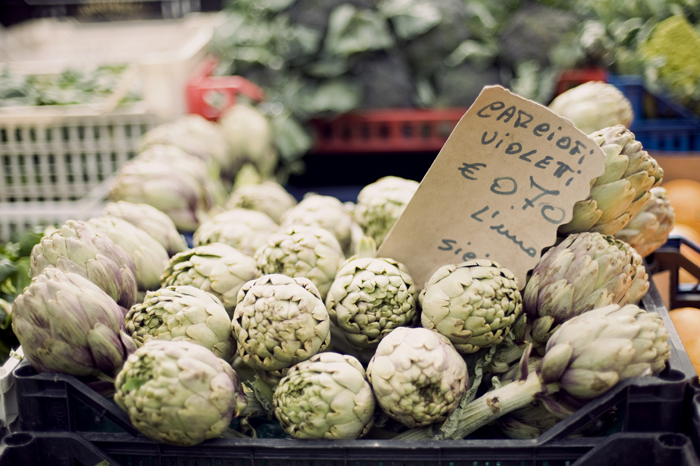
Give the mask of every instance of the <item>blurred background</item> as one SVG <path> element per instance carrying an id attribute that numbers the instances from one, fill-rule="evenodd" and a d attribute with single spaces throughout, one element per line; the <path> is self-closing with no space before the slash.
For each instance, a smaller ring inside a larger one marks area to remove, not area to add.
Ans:
<path id="1" fill-rule="evenodd" d="M 0 142 L 3 175 L 0 179 L 0 217 L 7 219 L 31 210 L 21 202 L 44 211 L 48 202 L 101 200 L 119 167 L 139 153 L 139 139 L 151 129 L 192 113 L 221 124 L 220 116 L 237 105 L 249 104 L 266 119 L 274 149 L 273 176 L 298 198 L 312 190 L 353 202 L 360 188 L 388 174 L 420 181 L 454 126 L 485 85 L 501 84 L 519 95 L 547 105 L 560 93 L 587 81 L 604 81 L 617 87 L 631 103 L 635 115 L 630 128 L 646 149 L 686 158 L 683 166 L 669 166 L 668 172 L 689 172 L 689 154 L 700 149 L 700 72 L 700 0 L 389 0 L 2 0 L 0 7 Z M 21 230 L 33 221 L 18 219 L 2 233 Z"/>

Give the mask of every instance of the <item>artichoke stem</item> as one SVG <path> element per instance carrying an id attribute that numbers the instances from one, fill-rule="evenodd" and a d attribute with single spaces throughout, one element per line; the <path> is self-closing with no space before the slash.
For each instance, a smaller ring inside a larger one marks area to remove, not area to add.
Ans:
<path id="1" fill-rule="evenodd" d="M 536 372 L 532 371 L 524 382 L 512 382 L 488 393 L 466 405 L 460 412 L 456 427 L 448 434 L 438 434 L 438 438 L 449 439 L 462 439 L 482 427 L 494 421 L 507 413 L 526 406 L 535 400 L 536 395 L 545 391 L 548 395 L 559 390 L 558 384 L 550 384 L 543 390 L 542 381 Z M 394 440 L 425 440 L 434 439 L 430 435 L 428 428 L 415 428 L 398 435 Z"/>

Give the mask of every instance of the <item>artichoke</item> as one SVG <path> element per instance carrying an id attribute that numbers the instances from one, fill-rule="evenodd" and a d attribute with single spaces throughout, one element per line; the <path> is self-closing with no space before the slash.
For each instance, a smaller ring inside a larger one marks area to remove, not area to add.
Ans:
<path id="1" fill-rule="evenodd" d="M 184 341 L 171 341 L 151 340 L 129 357 L 116 379 L 114 402 L 127 412 L 132 423 L 140 432 L 153 439 L 176 446 L 190 446 L 221 435 L 229 426 L 232 419 L 240 414 L 246 407 L 247 399 L 238 376 L 229 364 L 204 347 Z"/>
<path id="2" fill-rule="evenodd" d="M 305 196 L 300 203 L 288 210 L 282 215 L 280 226 L 285 227 L 295 225 L 301 225 L 324 228 L 333 234 L 340 244 L 343 251 L 347 254 L 350 250 L 352 239 L 353 219 L 347 212 L 343 204 L 336 197 L 312 194 Z"/>
<path id="3" fill-rule="evenodd" d="M 523 293 L 523 304 L 529 320 L 532 324 L 532 337 L 538 343 L 545 343 L 557 326 L 573 317 L 596 308 L 611 304 L 625 305 L 630 297 L 630 289 L 634 278 L 638 273 L 632 249 L 627 245 L 611 236 L 589 232 L 570 235 L 555 247 L 548 250 L 533 271 Z"/>
<path id="4" fill-rule="evenodd" d="M 109 196 L 111 201 L 127 201 L 133 203 L 141 203 L 150 205 L 166 214 L 180 231 L 195 231 L 202 220 L 206 220 L 206 212 L 214 206 L 214 200 L 207 192 L 197 177 L 187 170 L 183 170 L 177 166 L 162 161 L 137 157 L 123 166 L 114 180 Z M 202 161 L 183 153 L 184 157 L 191 159 L 195 172 L 203 173 L 202 169 L 206 171 Z"/>
<path id="5" fill-rule="evenodd" d="M 103 215 L 111 216 L 120 218 L 145 231 L 160 243 L 166 250 L 169 256 L 172 256 L 179 252 L 185 251 L 188 247 L 184 237 L 178 233 L 176 226 L 170 218 L 164 213 L 152 206 L 147 204 L 136 204 L 124 201 L 107 203 L 103 211 Z"/>
<path id="6" fill-rule="evenodd" d="M 590 81 L 577 86 L 564 92 L 555 98 L 549 105 L 549 109 L 561 116 L 572 121 L 577 128 L 585 134 L 589 134 L 604 128 L 620 125 L 628 128 L 633 121 L 634 115 L 631 103 L 619 89 L 612 84 L 596 81 Z"/>
<path id="7" fill-rule="evenodd" d="M 228 244 L 244 254 L 252 256 L 258 248 L 264 244 L 270 235 L 276 231 L 279 226 L 264 213 L 243 209 L 234 209 L 220 213 L 201 225 L 194 233 L 193 240 L 195 246 L 199 246 L 214 243 L 221 243 Z"/>
<path id="8" fill-rule="evenodd" d="M 169 261 L 167 252 L 160 243 L 143 230 L 120 218 L 107 216 L 91 218 L 87 223 L 105 234 L 116 244 L 126 251 L 134 265 L 134 273 L 139 291 L 154 290 L 160 288 L 160 277 Z"/>
<path id="9" fill-rule="evenodd" d="M 384 337 L 397 327 L 414 325 L 417 320 L 417 308 L 416 303 L 417 291 L 412 278 L 404 265 L 392 259 L 375 257 L 374 243 L 371 238 L 365 238 L 360 244 L 359 254 L 350 258 L 340 267 L 330 288 L 326 301 L 326 306 L 332 322 L 343 334 L 345 339 L 353 346 L 360 349 L 375 348 Z"/>
<path id="10" fill-rule="evenodd" d="M 376 351 L 367 368 L 368 377 L 374 391 L 377 402 L 383 411 L 406 426 L 413 427 L 423 426 L 446 419 L 458 405 L 467 388 L 469 379 L 465 362 L 446 337 L 436 332 L 423 328 L 398 327 L 381 340 Z"/>
<path id="11" fill-rule="evenodd" d="M 269 274 L 248 282 L 240 289 L 232 323 L 233 331 L 238 344 L 238 353 L 245 364 L 282 377 L 288 368 L 324 350 L 330 344 L 330 333 L 328 313 L 317 289 L 310 280 L 302 277 L 294 278 L 279 274 Z"/>
<path id="12" fill-rule="evenodd" d="M 358 195 L 355 211 L 355 220 L 362 228 L 365 234 L 372 237 L 379 247 L 417 190 L 419 182 L 392 176 L 386 176 L 364 187 Z"/>
<path id="13" fill-rule="evenodd" d="M 227 209 L 241 208 L 253 210 L 261 212 L 267 215 L 276 223 L 280 223 L 282 214 L 297 204 L 296 199 L 283 188 L 280 184 L 271 181 L 267 181 L 260 184 L 249 184 L 238 187 L 232 193 L 226 205 Z"/>
<path id="14" fill-rule="evenodd" d="M 191 286 L 171 286 L 147 293 L 144 302 L 133 306 L 126 316 L 126 330 L 138 347 L 151 339 L 192 342 L 205 347 L 221 358 L 228 362 L 232 361 L 235 351 L 235 341 L 231 332 L 229 317 L 221 302 L 214 296 L 198 288 Z"/>
<path id="15" fill-rule="evenodd" d="M 489 347 L 499 344 L 509 332 L 511 327 L 522 311 L 522 299 L 517 280 L 511 271 L 490 260 L 472 260 L 456 265 L 447 265 L 439 268 L 431 277 L 420 294 L 420 301 L 422 309 L 421 322 L 424 327 L 438 332 L 447 337 L 460 353 L 473 353 L 484 347 Z"/>
<path id="16" fill-rule="evenodd" d="M 269 237 L 266 243 L 257 250 L 254 256 L 257 266 L 262 274 L 270 274 L 277 273 L 293 277 L 305 277 L 312 281 L 319 291 L 321 299 L 325 299 L 340 265 L 344 260 L 344 255 L 336 238 L 328 231 L 320 227 L 290 226 Z"/>
<path id="17" fill-rule="evenodd" d="M 51 266 L 33 278 L 30 285 L 14 300 L 12 310 L 12 327 L 23 349 L 24 355 L 38 372 L 58 372 L 81 376 L 93 375 L 113 377 L 119 372 L 126 358 L 135 348 L 134 343 L 125 333 L 124 314 L 115 301 L 96 285 L 77 273 L 67 273 Z"/>
<path id="18" fill-rule="evenodd" d="M 249 161 L 255 164 L 259 173 L 265 178 L 269 178 L 273 173 L 278 161 L 278 156 L 273 143 L 273 132 L 270 124 L 267 119 L 257 108 L 245 103 L 237 103 L 223 112 L 219 119 L 219 124 L 228 143 L 232 159 L 239 162 Z"/>
<path id="19" fill-rule="evenodd" d="M 152 161 L 170 165 L 184 173 L 190 174 L 200 184 L 204 198 L 208 205 L 215 206 L 223 206 L 228 196 L 227 192 L 221 180 L 219 168 L 217 164 L 208 165 L 202 160 L 174 146 L 168 145 L 152 145 L 140 152 L 136 159 L 143 161 Z"/>
<path id="20" fill-rule="evenodd" d="M 372 426 L 375 406 L 374 394 L 367 380 L 365 371 L 359 361 L 351 356 L 328 352 L 317 354 L 308 360 L 297 364 L 291 368 L 275 389 L 273 400 L 275 414 L 285 432 L 297 439 L 355 439 L 366 434 Z"/>
<path id="21" fill-rule="evenodd" d="M 190 285 L 212 294 L 220 299 L 230 317 L 232 317 L 237 301 L 238 292 L 245 283 L 260 276 L 254 259 L 241 253 L 232 247 L 221 243 L 214 243 L 203 246 L 199 246 L 173 256 L 162 276 L 161 281 L 163 286 L 179 286 Z"/>
<path id="22" fill-rule="evenodd" d="M 240 165 L 236 160 L 230 157 L 228 144 L 217 124 L 210 122 L 200 115 L 194 114 L 186 114 L 172 122 L 160 125 L 144 134 L 140 140 L 139 152 L 143 152 L 153 145 L 165 145 L 174 146 L 193 156 L 200 158 L 209 165 L 213 165 L 221 172 L 222 176 L 232 179 Z"/>
<path id="23" fill-rule="evenodd" d="M 621 125 L 617 125 L 588 134 L 590 138 L 601 147 L 605 155 L 605 171 L 602 175 L 592 180 L 590 195 L 586 200 L 576 202 L 574 206 L 573 218 L 570 222 L 559 227 L 558 234 L 563 237 L 570 233 L 592 231 L 609 235 L 613 235 L 623 228 L 651 197 L 650 189 L 662 183 L 663 170 L 658 164 L 642 147 L 641 143 L 635 140 L 634 134 Z"/>
<path id="24" fill-rule="evenodd" d="M 527 371 L 526 357 L 521 364 L 524 369 L 520 381 L 502 386 L 481 396 L 459 410 L 457 423 L 451 430 L 450 434 L 440 438 L 461 439 L 483 426 L 511 412 L 525 407 L 537 399 L 543 399 L 561 390 L 562 394 L 584 401 L 601 396 L 622 380 L 633 377 L 649 376 L 661 373 L 670 357 L 671 350 L 666 329 L 660 315 L 647 312 L 635 305 L 629 304 L 622 307 L 612 304 L 579 315 L 564 323 L 549 339 L 540 369 L 536 371 Z M 423 429 L 400 434 L 396 439 L 413 440 L 433 438 L 431 433 Z"/>
<path id="25" fill-rule="evenodd" d="M 47 267 L 54 266 L 63 271 L 77 273 L 96 284 L 121 306 L 127 309 L 133 305 L 136 299 L 137 287 L 133 263 L 128 254 L 105 234 L 98 231 L 83 221 L 69 220 L 49 236 L 45 236 L 32 250 L 30 258 L 31 264 L 31 277 L 37 276 Z"/>
<path id="26" fill-rule="evenodd" d="M 650 190 L 651 198 L 623 229 L 614 234 L 617 239 L 624 241 L 634 248 L 643 258 L 649 255 L 665 243 L 674 226 L 676 217 L 673 207 L 666 195 L 666 189 L 662 187 L 655 187 Z"/>

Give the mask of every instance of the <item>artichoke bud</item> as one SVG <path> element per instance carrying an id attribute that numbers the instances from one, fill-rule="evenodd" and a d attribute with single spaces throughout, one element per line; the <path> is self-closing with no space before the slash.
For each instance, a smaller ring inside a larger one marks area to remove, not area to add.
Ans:
<path id="1" fill-rule="evenodd" d="M 245 364 L 270 372 L 274 375 L 283 376 L 289 367 L 307 359 L 327 348 L 330 343 L 330 318 L 316 286 L 309 280 L 303 277 L 294 278 L 279 274 L 268 274 L 244 284 L 238 294 L 238 303 L 235 309 L 232 322 L 233 332 L 238 343 L 238 353 Z"/>
<path id="2" fill-rule="evenodd" d="M 261 276 L 254 259 L 241 253 L 231 246 L 220 243 L 214 243 L 203 246 L 198 246 L 173 256 L 161 277 L 162 286 L 194 286 L 219 298 L 231 318 L 236 305 L 238 292 L 244 283 Z"/>
<path id="3" fill-rule="evenodd" d="M 40 243 L 33 247 L 30 258 L 31 277 L 36 276 L 48 267 L 56 267 L 66 272 L 76 273 L 86 278 L 98 286 L 120 305 L 127 309 L 134 304 L 137 292 L 137 282 L 134 273 L 134 265 L 127 253 L 107 236 L 83 221 L 69 220 L 50 236 L 42 238 Z"/>
<path id="4" fill-rule="evenodd" d="M 388 334 L 398 327 L 414 325 L 417 319 L 416 288 L 413 279 L 404 265 L 390 258 L 376 258 L 371 250 L 374 241 L 368 238 L 365 242 L 371 257 L 351 257 L 341 265 L 330 288 L 326 301 L 326 306 L 332 322 L 342 333 L 345 340 L 358 349 L 369 349 L 373 348 Z"/>
<path id="5" fill-rule="evenodd" d="M 211 294 L 191 286 L 171 286 L 147 293 L 143 303 L 133 306 L 126 316 L 126 328 L 133 338 L 137 346 L 141 346 L 150 339 L 181 341 L 187 341 L 204 346 L 226 361 L 232 361 L 235 351 L 235 341 L 230 331 L 229 317 L 220 300 Z"/>
<path id="6" fill-rule="evenodd" d="M 375 258 L 377 250 L 376 243 L 372 237 L 367 236 L 363 236 L 358 244 L 357 253 L 357 258 Z"/>
<path id="7" fill-rule="evenodd" d="M 398 327 L 387 335 L 379 344 L 375 354 L 368 366 L 367 373 L 378 403 L 382 410 L 390 416 L 409 427 L 425 426 L 446 419 L 456 408 L 465 392 L 468 384 L 468 376 L 465 362 L 446 337 L 436 332 L 423 328 Z"/>
<path id="8" fill-rule="evenodd" d="M 280 382 L 275 390 L 273 398 L 275 414 L 284 430 L 295 438 L 308 439 L 320 438 L 333 439 L 355 439 L 367 434 L 374 420 L 375 400 L 363 366 L 353 357 L 330 352 L 317 354 L 306 361 L 296 364 Z"/>
<path id="9" fill-rule="evenodd" d="M 80 275 L 73 273 L 66 273 L 54 267 L 48 267 L 40 274 L 34 277 L 28 287 L 13 301 L 12 316 L 12 328 L 24 350 L 25 356 L 38 372 L 61 372 L 79 376 L 105 374 L 112 377 L 118 372 L 127 356 L 133 348 L 133 342 L 123 333 L 124 325 L 123 313 L 117 303 L 101 289 Z"/>
<path id="10" fill-rule="evenodd" d="M 461 353 L 473 353 L 484 347 L 490 347 L 500 343 L 508 333 L 516 319 L 522 313 L 522 300 L 517 280 L 511 271 L 492 261 L 486 260 L 474 260 L 455 265 L 447 265 L 438 269 L 426 284 L 421 294 L 421 304 L 423 309 L 421 320 L 423 327 L 437 331 L 447 337 Z"/>
<path id="11" fill-rule="evenodd" d="M 606 157 L 605 172 L 594 180 L 588 200 L 578 201 L 574 206 L 573 219 L 568 223 L 559 227 L 558 234 L 563 235 L 577 232 L 594 231 L 609 235 L 613 235 L 623 228 L 647 201 L 650 195 L 648 191 L 662 182 L 663 170 L 634 138 L 634 134 L 621 125 L 614 125 L 589 134 L 589 138 L 593 139 L 602 149 Z"/>
<path id="12" fill-rule="evenodd" d="M 234 415 L 242 406 L 244 397 L 243 388 L 236 374 L 228 363 L 203 346 L 185 341 L 154 340 L 149 341 L 128 358 L 115 380 L 115 403 L 127 412 L 133 425 L 146 436 L 171 445 L 190 446 L 221 435 L 229 426 Z"/>
<path id="13" fill-rule="evenodd" d="M 293 277 L 304 277 L 309 279 L 316 285 L 321 295 L 321 299 L 325 299 L 340 265 L 344 260 L 344 255 L 340 245 L 331 232 L 319 227 L 297 226 L 290 226 L 270 236 L 265 244 L 260 247 L 254 255 L 257 267 L 262 274 L 278 273 Z"/>

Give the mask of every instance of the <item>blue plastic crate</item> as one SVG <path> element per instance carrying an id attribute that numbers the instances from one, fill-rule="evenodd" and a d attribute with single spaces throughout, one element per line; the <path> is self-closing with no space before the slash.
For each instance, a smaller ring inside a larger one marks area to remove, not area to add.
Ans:
<path id="1" fill-rule="evenodd" d="M 633 75 L 627 76 L 608 75 L 608 82 L 617 87 L 630 100 L 634 113 L 634 120 L 629 129 L 635 134 L 635 139 L 642 143 L 645 150 L 672 151 L 680 152 L 695 151 L 700 151 L 700 118 L 691 111 L 663 95 L 650 92 L 644 86 L 642 77 Z M 653 105 L 655 116 L 651 119 L 648 115 L 648 108 L 649 104 Z"/>

